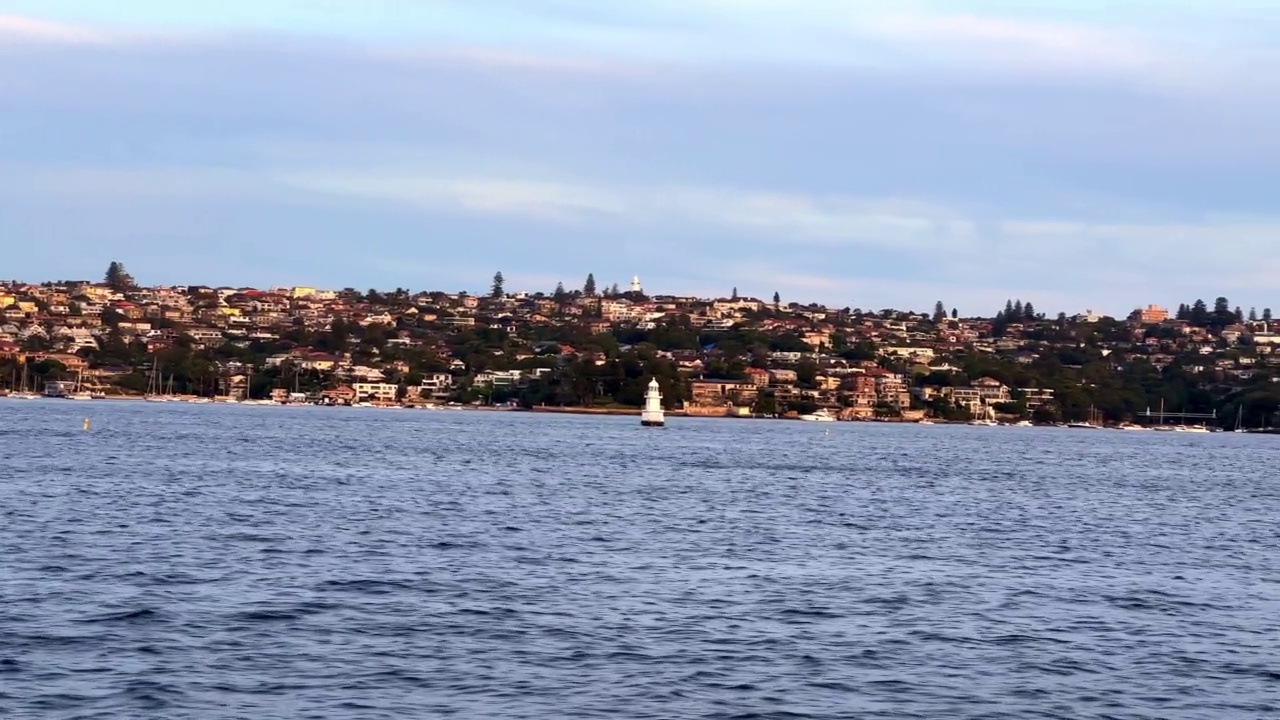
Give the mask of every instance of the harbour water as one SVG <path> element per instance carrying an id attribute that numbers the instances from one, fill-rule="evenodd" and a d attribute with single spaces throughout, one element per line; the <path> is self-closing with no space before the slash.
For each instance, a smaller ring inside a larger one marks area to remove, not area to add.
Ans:
<path id="1" fill-rule="evenodd" d="M 1268 436 L 672 419 L 664 430 L 641 429 L 635 419 L 490 413 L 0 400 L 0 718 L 1280 718 L 1280 444 Z"/>

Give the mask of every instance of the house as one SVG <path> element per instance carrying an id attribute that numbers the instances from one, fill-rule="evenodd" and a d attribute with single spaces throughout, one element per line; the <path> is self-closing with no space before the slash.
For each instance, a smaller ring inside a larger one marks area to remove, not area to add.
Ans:
<path id="1" fill-rule="evenodd" d="M 988 404 L 1006 403 L 1011 402 L 1012 398 L 1009 388 L 995 379 L 988 377 L 984 377 L 972 383 L 973 389 L 977 390 L 982 400 Z"/>
<path id="2" fill-rule="evenodd" d="M 387 403 L 396 403 L 399 386 L 394 384 L 373 382 L 360 382 L 352 386 L 358 402 Z"/>
<path id="3" fill-rule="evenodd" d="M 34 362 L 49 361 L 59 363 L 69 371 L 74 373 L 87 369 L 88 365 L 87 361 L 83 358 L 77 355 L 66 353 L 37 353 L 32 355 L 30 359 Z"/>
<path id="4" fill-rule="evenodd" d="M 419 393 L 422 397 L 438 401 L 447 400 L 453 392 L 454 378 L 450 373 L 425 373 L 419 388 Z"/>
<path id="5" fill-rule="evenodd" d="M 1032 411 L 1043 407 L 1052 405 L 1055 401 L 1054 390 L 1049 388 L 1020 388 L 1019 391 L 1028 409 Z"/>
<path id="6" fill-rule="evenodd" d="M 722 406 L 730 404 L 747 404 L 754 401 L 758 388 L 751 383 L 733 380 L 712 380 L 701 379 L 690 381 L 691 404 L 698 406 Z M 743 394 L 750 395 L 750 401 L 744 399 Z"/>
<path id="7" fill-rule="evenodd" d="M 321 392 L 321 398 L 324 403 L 334 405 L 350 405 L 357 401 L 357 391 L 349 386 L 343 385 L 336 388 L 325 390 Z"/>

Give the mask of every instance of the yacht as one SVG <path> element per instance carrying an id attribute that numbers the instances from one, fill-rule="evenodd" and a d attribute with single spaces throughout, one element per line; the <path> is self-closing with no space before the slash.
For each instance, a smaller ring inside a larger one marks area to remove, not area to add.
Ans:
<path id="1" fill-rule="evenodd" d="M 934 421 L 926 417 L 921 419 L 916 422 L 916 424 L 921 425 L 935 425 Z"/>
<path id="2" fill-rule="evenodd" d="M 974 426 L 993 427 L 999 426 L 998 422 L 992 419 L 987 419 L 975 419 L 968 422 L 968 425 Z"/>
<path id="3" fill-rule="evenodd" d="M 829 422 L 833 422 L 837 419 L 824 408 L 809 414 L 800 415 L 799 419 L 803 421 Z"/>
<path id="4" fill-rule="evenodd" d="M 1067 425 L 1068 428 L 1079 429 L 1101 429 L 1102 425 L 1100 421 L 1100 415 L 1092 405 L 1089 412 L 1089 419 L 1084 421 L 1070 422 Z"/>
<path id="5" fill-rule="evenodd" d="M 26 364 L 23 362 L 22 373 L 21 386 L 19 390 L 11 394 L 11 397 L 15 399 L 34 400 L 43 397 L 38 393 L 31 391 L 28 387 L 28 377 Z"/>
<path id="6" fill-rule="evenodd" d="M 82 401 L 94 399 L 92 395 L 83 385 L 83 371 L 81 371 L 77 377 L 74 388 L 64 396 L 68 399 Z"/>
<path id="7" fill-rule="evenodd" d="M 1028 420 L 1021 420 L 1011 425 L 1014 427 L 1032 427 L 1034 426 L 1032 422 Z"/>

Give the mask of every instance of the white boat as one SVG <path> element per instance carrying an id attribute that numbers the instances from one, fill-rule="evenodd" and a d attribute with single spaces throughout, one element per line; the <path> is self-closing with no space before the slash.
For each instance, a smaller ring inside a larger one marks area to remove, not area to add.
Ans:
<path id="1" fill-rule="evenodd" d="M 1034 426 L 1032 422 L 1028 420 L 1022 420 L 1012 424 L 1013 427 L 1032 427 Z"/>
<path id="2" fill-rule="evenodd" d="M 974 426 L 991 427 L 997 427 L 1000 425 L 997 421 L 990 419 L 976 419 L 968 422 L 968 425 Z"/>
<path id="3" fill-rule="evenodd" d="M 84 401 L 93 399 L 92 394 L 83 387 L 83 370 L 78 375 L 74 389 L 63 397 L 67 398 L 65 399 Z"/>
<path id="4" fill-rule="evenodd" d="M 1203 425 L 1192 425 L 1190 426 L 1177 426 L 1176 430 L 1177 432 L 1198 433 L 1207 433 L 1211 432 L 1209 428 Z"/>
<path id="5" fill-rule="evenodd" d="M 9 396 L 15 399 L 30 400 L 41 399 L 41 395 L 28 389 L 28 375 L 25 361 L 22 366 L 22 377 L 20 389 Z"/>
<path id="6" fill-rule="evenodd" d="M 1101 429 L 1103 426 L 1097 421 L 1100 420 L 1100 415 L 1093 406 L 1090 406 L 1089 419 L 1084 421 L 1069 422 L 1067 425 L 1068 428 L 1079 429 Z"/>
<path id="7" fill-rule="evenodd" d="M 1148 428 L 1138 425 L 1131 423 L 1124 423 L 1115 428 L 1123 431 L 1144 431 L 1148 430 Z"/>
<path id="8" fill-rule="evenodd" d="M 916 424 L 921 425 L 934 425 L 934 422 L 928 418 L 924 418 L 916 422 Z"/>
<path id="9" fill-rule="evenodd" d="M 808 414 L 800 415 L 799 419 L 803 421 L 818 422 L 833 422 L 837 419 L 824 408 Z"/>
<path id="10" fill-rule="evenodd" d="M 648 384 L 644 398 L 644 404 L 641 415 L 641 426 L 646 427 L 665 427 L 665 418 L 662 403 L 662 396 L 659 385 L 655 376 Z"/>

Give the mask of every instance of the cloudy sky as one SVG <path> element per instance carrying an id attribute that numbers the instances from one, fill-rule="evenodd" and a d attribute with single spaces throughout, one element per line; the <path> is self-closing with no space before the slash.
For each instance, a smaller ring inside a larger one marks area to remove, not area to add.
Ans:
<path id="1" fill-rule="evenodd" d="M 853 306 L 929 309 L 938 298 L 971 314 L 993 312 L 1010 296 L 1030 300 L 1043 310 L 1124 312 L 1146 302 L 1169 304 L 1223 294 L 1246 308 L 1280 304 L 1280 17 L 1262 0 L 1079 0 L 1033 3 L 995 0 L 237 0 L 0 0 L 0 276 L 32 280 L 99 276 L 110 259 L 121 259 L 142 282 L 482 289 L 499 269 L 512 289 L 551 290 L 558 279 L 577 287 L 587 273 L 624 284 L 637 273 L 649 292 L 742 293 Z"/>

